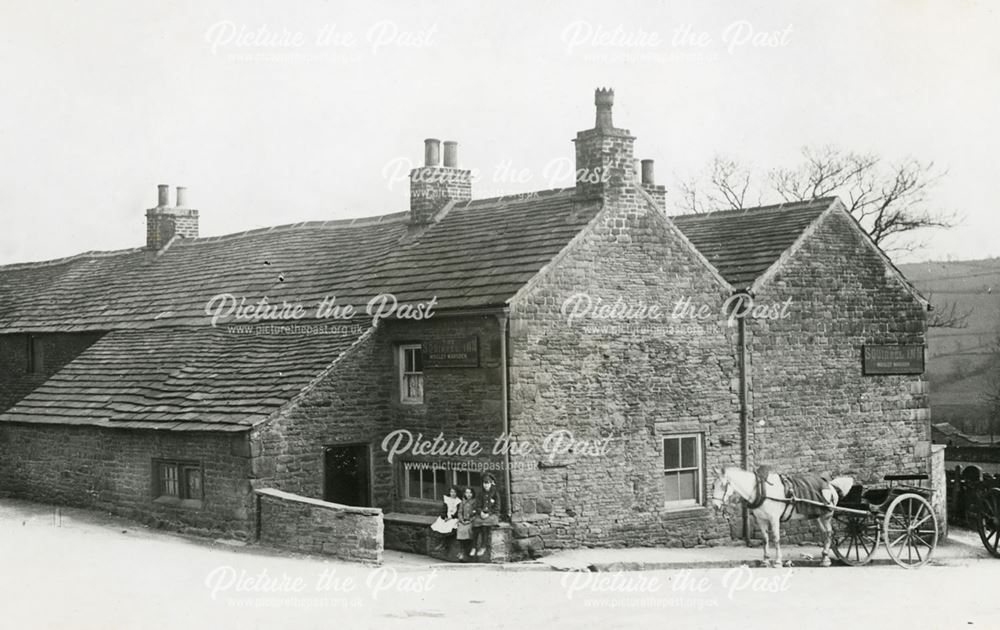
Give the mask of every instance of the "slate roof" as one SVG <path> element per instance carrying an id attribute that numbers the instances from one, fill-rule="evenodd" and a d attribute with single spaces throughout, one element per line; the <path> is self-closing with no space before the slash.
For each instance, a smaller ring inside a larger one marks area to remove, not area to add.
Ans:
<path id="1" fill-rule="evenodd" d="M 0 422 L 79 424 L 126 428 L 241 431 L 261 422 L 290 402 L 370 329 L 371 320 L 295 322 L 300 325 L 348 325 L 347 333 L 241 334 L 223 325 L 213 328 L 204 307 L 213 296 L 227 292 L 253 303 L 265 295 L 272 304 L 284 301 L 303 304 L 310 311 L 324 298 L 335 297 L 337 305 L 354 305 L 361 313 L 370 298 L 388 292 L 404 303 L 437 299 L 436 311 L 501 306 L 557 255 L 601 209 L 600 200 L 582 204 L 573 199 L 574 189 L 558 189 L 514 199 L 484 199 L 455 205 L 439 222 L 413 232 L 406 212 L 359 220 L 302 223 L 216 237 L 178 240 L 159 254 L 139 248 L 114 252 L 90 252 L 62 260 L 0 266 L 0 332 L 110 331 L 0 417 Z M 746 286 L 767 269 L 834 200 L 825 199 L 807 203 L 674 217 L 675 224 L 731 284 Z"/>
<path id="2" fill-rule="evenodd" d="M 412 232 L 405 212 L 358 220 L 303 223 L 217 237 L 178 240 L 158 254 L 139 248 L 113 252 L 90 252 L 62 260 L 0 266 L 0 333 L 72 331 L 110 331 L 0 417 L 0 421 L 92 425 L 131 428 L 240 431 L 268 417 L 296 396 L 372 325 L 367 317 L 349 334 L 237 334 L 224 324 L 213 328 L 204 308 L 212 297 L 226 292 L 254 303 L 265 295 L 272 304 L 286 301 L 304 305 L 311 317 L 318 302 L 331 296 L 337 305 L 354 305 L 360 313 L 373 296 L 390 292 L 401 302 L 423 302 L 437 297 L 436 310 L 501 306 L 553 259 L 600 210 L 601 202 L 575 203 L 574 189 L 559 189 L 519 197 L 477 200 L 453 206 L 439 222 Z M 333 319 L 317 323 L 335 326 L 345 322 Z M 298 325 L 317 325 L 304 319 Z"/>
<path id="3" fill-rule="evenodd" d="M 227 332 L 225 328 L 193 327 L 114 331 L 108 333 L 0 417 L 0 422 L 21 422 L 92 425 L 121 428 L 240 431 L 265 419 L 295 396 L 359 338 L 367 328 L 368 321 L 348 325 L 342 334 L 239 334 Z"/>
<path id="4" fill-rule="evenodd" d="M 837 200 L 834 196 L 805 202 L 774 205 L 745 209 L 673 216 L 672 220 L 688 239 L 735 289 L 748 288 L 796 241 L 803 231 Z"/>
<path id="5" fill-rule="evenodd" d="M 423 301 L 438 297 L 437 310 L 503 305 L 580 231 L 600 209 L 599 201 L 582 206 L 572 201 L 573 189 L 558 189 L 518 199 L 485 199 L 457 205 L 439 222 L 413 238 L 408 238 L 408 212 L 367 219 L 303 223 L 217 237 L 178 240 L 158 257 L 142 248 L 112 252 L 93 252 L 55 261 L 0 266 L 0 332 L 111 330 L 206 324 L 205 304 L 214 296 L 225 292 L 255 302 L 265 295 L 272 304 L 284 300 L 313 307 L 326 296 L 336 297 L 336 303 L 363 306 L 374 296 L 391 292 L 400 302 Z"/>

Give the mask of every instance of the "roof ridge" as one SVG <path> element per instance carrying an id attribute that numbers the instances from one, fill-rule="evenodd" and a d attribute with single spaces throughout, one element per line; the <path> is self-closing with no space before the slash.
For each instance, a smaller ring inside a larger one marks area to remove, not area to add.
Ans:
<path id="1" fill-rule="evenodd" d="M 781 202 L 773 204 L 736 209 L 716 210 L 707 212 L 691 213 L 687 213 L 671 215 L 671 219 L 675 220 L 679 219 L 683 220 L 701 217 L 716 216 L 726 214 L 741 214 L 770 211 L 779 210 L 788 210 L 816 205 L 825 205 L 833 202 L 838 198 L 835 196 L 826 196 L 803 201 Z"/>
<path id="2" fill-rule="evenodd" d="M 0 271 L 15 270 L 53 266 L 67 263 L 78 259 L 93 258 L 105 258 L 139 252 L 146 251 L 145 247 L 140 246 L 136 247 L 114 250 L 90 250 L 72 255 L 58 258 L 45 260 L 13 263 L 9 263 L 0 265 Z"/>
<path id="3" fill-rule="evenodd" d="M 341 219 L 305 221 L 295 223 L 283 224 L 252 229 L 220 235 L 180 240 L 177 245 L 190 245 L 202 242 L 214 242 L 279 231 L 289 231 L 301 228 L 315 228 L 338 229 L 404 222 L 409 218 L 409 210 L 387 214 Z"/>
<path id="4" fill-rule="evenodd" d="M 290 231 L 294 229 L 307 227 L 337 229 L 403 222 L 409 219 L 409 210 L 387 214 L 353 218 L 309 221 L 257 228 L 227 234 L 204 237 L 188 238 L 178 238 L 170 243 L 170 247 L 194 245 L 205 242 L 215 242 L 278 231 Z M 11 263 L 0 265 L 0 271 L 25 269 L 59 265 L 77 260 L 109 257 L 147 251 L 153 252 L 142 245 L 136 247 L 113 250 L 90 250 L 59 258 L 37 261 Z"/>
<path id="5" fill-rule="evenodd" d="M 213 236 L 178 239 L 171 247 L 186 247 L 203 243 L 224 241 L 278 231 L 290 231 L 301 228 L 315 228 L 338 229 L 404 222 L 408 221 L 411 212 L 407 210 L 397 212 L 371 216 L 340 219 L 305 221 L 257 228 Z M 147 251 L 145 246 L 112 250 L 90 250 L 59 258 L 36 261 L 0 264 L 0 271 L 26 269 L 60 265 L 78 260 L 109 257 Z M 503 202 L 528 202 L 540 196 L 551 197 L 574 190 L 574 187 L 564 187 L 477 199 L 473 199 L 458 207 L 467 208 L 471 206 L 488 205 Z"/>
<path id="6" fill-rule="evenodd" d="M 505 194 L 486 198 L 472 199 L 459 206 L 461 208 L 482 204 L 487 205 L 487 204 L 504 202 L 526 202 L 531 201 L 539 196 L 551 197 L 575 191 L 575 187 L 563 187 L 556 188 Z"/>

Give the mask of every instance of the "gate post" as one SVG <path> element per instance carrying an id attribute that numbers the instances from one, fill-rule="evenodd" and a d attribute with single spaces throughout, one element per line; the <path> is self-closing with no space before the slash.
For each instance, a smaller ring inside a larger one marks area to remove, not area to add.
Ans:
<path id="1" fill-rule="evenodd" d="M 931 504 L 938 522 L 941 538 L 947 538 L 948 533 L 947 506 L 947 474 L 945 462 L 945 453 L 946 445 L 940 444 L 932 444 L 927 459 L 927 467 L 930 485 L 932 492 Z"/>

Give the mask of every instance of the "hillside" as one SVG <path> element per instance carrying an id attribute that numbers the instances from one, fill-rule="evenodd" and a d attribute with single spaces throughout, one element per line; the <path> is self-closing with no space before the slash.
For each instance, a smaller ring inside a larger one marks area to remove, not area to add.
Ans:
<path id="1" fill-rule="evenodd" d="M 948 422 L 966 433 L 983 435 L 990 432 L 988 414 L 982 396 L 990 388 L 991 373 L 988 367 L 1000 326 L 1000 258 L 982 260 L 915 263 L 900 265 L 901 270 L 940 311 L 946 310 L 950 304 L 955 304 L 959 312 L 971 311 L 963 328 L 932 328 L 928 333 L 927 372 L 931 385 L 931 402 L 934 422 Z"/>

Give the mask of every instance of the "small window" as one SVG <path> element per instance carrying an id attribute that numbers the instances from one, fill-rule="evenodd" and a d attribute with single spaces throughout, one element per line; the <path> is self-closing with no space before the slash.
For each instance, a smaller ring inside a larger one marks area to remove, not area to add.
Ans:
<path id="1" fill-rule="evenodd" d="M 156 460 L 154 464 L 154 495 L 157 500 L 163 502 L 176 502 L 188 505 L 200 505 L 203 498 L 203 486 L 202 469 L 199 463 Z"/>
<path id="2" fill-rule="evenodd" d="M 667 437 L 663 439 L 664 455 L 664 479 L 665 501 L 667 507 L 697 506 L 702 504 L 703 484 L 703 460 L 700 434 Z"/>
<path id="3" fill-rule="evenodd" d="M 400 346 L 399 366 L 400 370 L 400 401 L 404 403 L 423 403 L 424 398 L 423 389 L 423 378 L 422 349 L 420 344 L 408 344 Z"/>
<path id="4" fill-rule="evenodd" d="M 404 485 L 404 495 L 406 499 L 439 502 L 452 486 L 456 486 L 461 494 L 466 487 L 471 487 L 475 489 L 481 486 L 482 473 L 473 471 L 446 469 L 415 462 L 408 462 L 403 465 L 405 470 Z"/>
<path id="5" fill-rule="evenodd" d="M 458 470 L 454 472 L 455 481 L 454 483 L 462 492 L 466 487 L 479 488 L 482 484 L 482 474 L 478 472 Z"/>
<path id="6" fill-rule="evenodd" d="M 44 347 L 41 339 L 33 335 L 28 335 L 27 344 L 27 372 L 34 374 L 40 374 L 44 372 Z"/>

